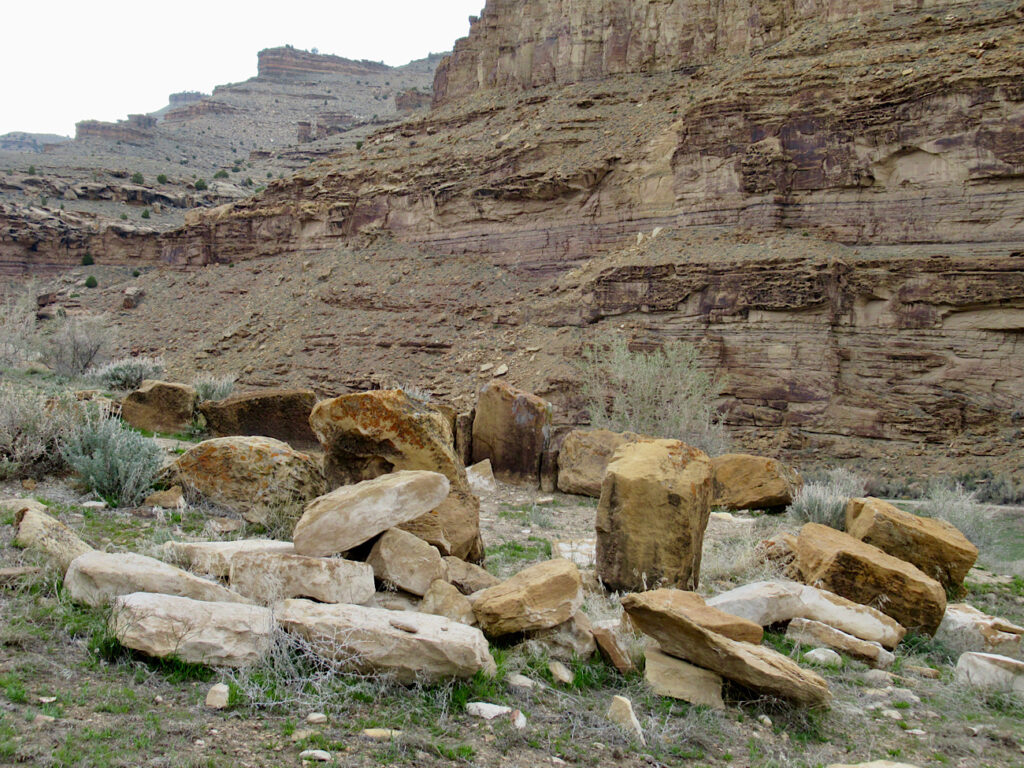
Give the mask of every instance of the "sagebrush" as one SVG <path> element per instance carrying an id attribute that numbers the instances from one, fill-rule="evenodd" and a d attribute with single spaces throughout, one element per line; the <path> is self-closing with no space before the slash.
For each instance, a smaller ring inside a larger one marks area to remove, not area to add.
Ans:
<path id="1" fill-rule="evenodd" d="M 0 385 L 0 479 L 27 477 L 39 477 L 63 467 L 64 463 L 59 449 L 62 441 L 72 429 L 76 421 L 77 405 L 69 398 L 50 398 L 33 389 L 6 383 Z"/>
<path id="2" fill-rule="evenodd" d="M 0 365 L 16 365 L 34 358 L 38 346 L 36 330 L 35 304 L 30 291 L 26 290 L 20 294 L 6 297 L 0 305 Z"/>
<path id="3" fill-rule="evenodd" d="M 864 496 L 866 492 L 866 480 L 850 470 L 840 467 L 828 470 L 823 480 L 806 482 L 795 494 L 787 512 L 802 523 L 813 522 L 823 524 L 841 530 L 845 530 L 845 510 L 849 499 Z"/>
<path id="4" fill-rule="evenodd" d="M 986 549 L 995 544 L 1001 533 L 990 524 L 986 525 L 988 519 L 982 506 L 978 503 L 976 493 L 968 490 L 959 482 L 953 482 L 946 480 L 938 480 L 931 483 L 921 505 L 917 510 L 920 514 L 945 520 L 961 531 L 970 541 L 981 549 Z"/>
<path id="5" fill-rule="evenodd" d="M 164 363 L 162 357 L 149 357 L 141 356 L 124 358 L 112 361 L 92 370 L 90 376 L 113 390 L 133 390 L 138 388 L 143 380 L 157 377 L 164 371 Z"/>
<path id="6" fill-rule="evenodd" d="M 92 315 L 66 317 L 61 324 L 46 341 L 45 348 L 45 358 L 48 365 L 59 374 L 66 376 L 81 376 L 92 366 L 100 361 L 101 357 L 113 341 L 113 333 L 104 317 Z"/>
<path id="7" fill-rule="evenodd" d="M 232 375 L 219 376 L 211 374 L 200 374 L 193 379 L 192 385 L 196 390 L 201 401 L 212 400 L 221 400 L 231 395 L 235 388 L 236 377 Z"/>
<path id="8" fill-rule="evenodd" d="M 62 440 L 60 452 L 68 466 L 78 474 L 85 486 L 115 506 L 137 506 L 151 490 L 162 463 L 162 452 L 155 442 L 129 429 L 116 417 L 93 413 L 78 424 Z"/>

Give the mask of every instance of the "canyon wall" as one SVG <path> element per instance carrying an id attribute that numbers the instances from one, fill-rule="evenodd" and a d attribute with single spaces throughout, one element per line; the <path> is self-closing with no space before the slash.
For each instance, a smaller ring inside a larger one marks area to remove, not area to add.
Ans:
<path id="1" fill-rule="evenodd" d="M 392 69 L 383 63 L 364 61 L 356 61 L 337 56 L 317 54 L 285 46 L 281 47 L 265 49 L 258 53 L 258 77 L 264 80 L 279 81 L 314 79 L 330 74 L 357 75 L 384 74 Z"/>

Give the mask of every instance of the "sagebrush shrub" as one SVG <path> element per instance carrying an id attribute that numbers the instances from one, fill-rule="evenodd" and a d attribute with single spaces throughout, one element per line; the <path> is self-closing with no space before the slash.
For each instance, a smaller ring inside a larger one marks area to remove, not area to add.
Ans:
<path id="1" fill-rule="evenodd" d="M 112 342 L 113 334 L 103 317 L 86 315 L 75 317 L 68 317 L 47 341 L 45 355 L 46 362 L 59 374 L 67 376 L 80 376 L 99 360 L 102 353 Z"/>
<path id="2" fill-rule="evenodd" d="M 162 452 L 155 442 L 127 428 L 115 417 L 92 414 L 70 431 L 61 443 L 61 454 L 69 467 L 79 475 L 84 485 L 112 504 L 118 506 L 137 506 L 151 490 L 162 463 Z"/>
<path id="3" fill-rule="evenodd" d="M 196 390 L 201 401 L 210 400 L 221 400 L 231 395 L 234 390 L 236 377 L 232 375 L 217 376 L 212 374 L 200 374 L 193 379 L 192 385 Z"/>
<path id="4" fill-rule="evenodd" d="M 30 291 L 27 290 L 18 295 L 6 297 L 0 305 L 0 365 L 16 365 L 34 357 L 37 347 L 35 304 Z"/>
<path id="5" fill-rule="evenodd" d="M 61 469 L 64 463 L 60 450 L 61 442 L 71 429 L 76 419 L 77 405 L 68 398 L 50 399 L 36 390 L 5 383 L 0 385 L 0 479 L 32 477 L 41 477 L 47 473 Z"/>
<path id="6" fill-rule="evenodd" d="M 118 359 L 90 371 L 90 376 L 106 385 L 109 389 L 120 390 L 133 390 L 138 388 L 143 380 L 157 377 L 164 371 L 164 363 L 161 357 L 147 357 L 142 356 Z"/>
<path id="7" fill-rule="evenodd" d="M 992 530 L 983 506 L 978 503 L 976 492 L 968 491 L 960 482 L 939 481 L 931 483 L 918 511 L 922 515 L 942 519 L 956 527 L 974 544 L 980 548 L 991 546 L 999 536 L 998 529 Z"/>
<path id="8" fill-rule="evenodd" d="M 823 524 L 839 530 L 845 530 L 845 510 L 849 499 L 864 496 L 866 487 L 866 479 L 842 467 L 828 470 L 824 481 L 807 481 L 795 495 L 786 511 L 802 523 L 813 522 Z"/>

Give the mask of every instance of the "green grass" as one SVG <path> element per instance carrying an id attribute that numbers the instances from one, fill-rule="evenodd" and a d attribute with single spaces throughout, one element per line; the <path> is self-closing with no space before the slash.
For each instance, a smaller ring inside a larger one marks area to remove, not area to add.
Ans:
<path id="1" fill-rule="evenodd" d="M 515 570 L 520 570 L 523 565 L 536 561 L 550 559 L 552 551 L 551 542 L 546 539 L 530 536 L 526 544 L 514 541 L 508 541 L 486 549 L 486 568 L 497 575 L 501 575 L 509 567 L 515 566 Z"/>

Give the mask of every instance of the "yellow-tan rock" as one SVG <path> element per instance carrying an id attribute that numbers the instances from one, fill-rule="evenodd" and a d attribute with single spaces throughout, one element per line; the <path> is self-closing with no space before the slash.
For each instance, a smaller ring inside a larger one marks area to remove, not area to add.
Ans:
<path id="1" fill-rule="evenodd" d="M 66 572 L 72 561 L 82 554 L 93 551 L 91 547 L 61 522 L 47 513 L 45 505 L 31 499 L 13 499 L 2 502 L 4 508 L 14 513 L 17 532 L 13 541 L 17 546 L 34 549 L 44 554 L 62 574 Z"/>
<path id="2" fill-rule="evenodd" d="M 480 593 L 474 603 L 474 611 L 481 629 L 491 636 L 500 636 L 524 631 L 544 629 L 558 625 L 572 617 L 582 603 L 583 597 L 581 576 L 576 566 L 567 560 L 557 559 L 539 563 L 524 569 L 507 580 Z"/>
<path id="3" fill-rule="evenodd" d="M 294 545 L 290 542 L 279 541 L 268 539 L 241 539 L 229 541 L 195 542 L 167 541 L 161 546 L 160 551 L 163 559 L 174 564 L 189 568 L 194 571 L 220 578 L 227 578 L 230 572 L 231 562 L 236 555 L 247 552 L 273 553 L 294 553 Z"/>
<path id="4" fill-rule="evenodd" d="M 756 644 L 762 643 L 763 629 L 761 625 L 740 617 L 732 615 L 712 606 L 707 605 L 702 597 L 697 593 L 673 589 L 656 589 L 644 593 L 645 604 L 656 610 L 681 614 L 704 628 L 734 640 Z"/>
<path id="5" fill-rule="evenodd" d="M 941 621 L 946 608 L 946 595 L 942 585 L 911 564 L 847 534 L 817 523 L 808 523 L 802 527 L 797 540 L 795 565 L 805 583 L 822 588 L 854 601 L 875 607 L 908 629 L 933 634 Z"/>
<path id="6" fill-rule="evenodd" d="M 372 568 L 375 577 L 386 584 L 418 596 L 423 596 L 434 581 L 443 579 L 445 571 L 441 556 L 437 549 L 415 535 L 393 527 L 381 535 L 374 544 L 366 560 Z"/>
<path id="7" fill-rule="evenodd" d="M 559 450 L 558 459 L 558 489 L 565 493 L 600 497 L 605 471 L 615 452 L 620 446 L 641 436 L 629 432 L 619 433 L 604 429 L 578 429 L 570 432 L 566 435 Z"/>
<path id="8" fill-rule="evenodd" d="M 657 643 L 652 643 L 645 648 L 644 655 L 645 659 L 644 676 L 645 680 L 655 694 L 686 701 L 694 705 L 720 709 L 725 708 L 721 693 L 723 684 L 722 677 L 716 673 L 693 665 L 683 660 L 661 652 Z"/>
<path id="9" fill-rule="evenodd" d="M 940 582 L 947 591 L 956 591 L 962 588 L 964 579 L 978 557 L 978 550 L 956 527 L 941 519 L 922 517 L 900 509 L 880 499 L 868 497 L 851 499 L 846 506 L 846 533 L 875 546 L 889 554 L 913 564 L 926 574 Z"/>
<path id="10" fill-rule="evenodd" d="M 475 626 L 476 620 L 472 605 L 466 597 L 453 585 L 440 579 L 433 581 L 424 595 L 419 607 L 420 612 L 443 616 L 457 622 Z"/>
<path id="11" fill-rule="evenodd" d="M 246 551 L 232 557 L 230 567 L 230 584 L 232 589 L 244 596 L 268 605 L 287 598 L 309 598 L 325 603 L 364 603 L 372 599 L 375 593 L 374 575 L 370 564 L 337 558 L 325 558 L 309 557 L 286 552 Z"/>
<path id="12" fill-rule="evenodd" d="M 138 388 L 124 397 L 121 403 L 121 417 L 127 423 L 136 428 L 152 432 L 179 433 L 188 430 L 192 425 L 198 398 L 196 390 L 189 385 L 157 380 L 144 380 Z"/>
<path id="13" fill-rule="evenodd" d="M 616 452 L 606 471 L 596 518 L 597 546 L 597 574 L 611 590 L 640 590 L 663 586 L 694 589 L 698 586 L 703 539 L 710 512 L 711 482 L 711 462 L 704 453 L 675 440 L 645 440 L 624 443 Z"/>
<path id="14" fill-rule="evenodd" d="M 453 585 L 464 595 L 469 595 L 501 583 L 501 579 L 475 564 L 447 555 L 443 559 L 446 570 L 446 580 Z"/>
<path id="15" fill-rule="evenodd" d="M 747 454 L 726 454 L 712 458 L 713 486 L 712 506 L 735 510 L 744 509 L 768 509 L 784 507 L 791 503 L 794 494 L 803 484 L 801 476 L 792 468 L 775 459 Z"/>

